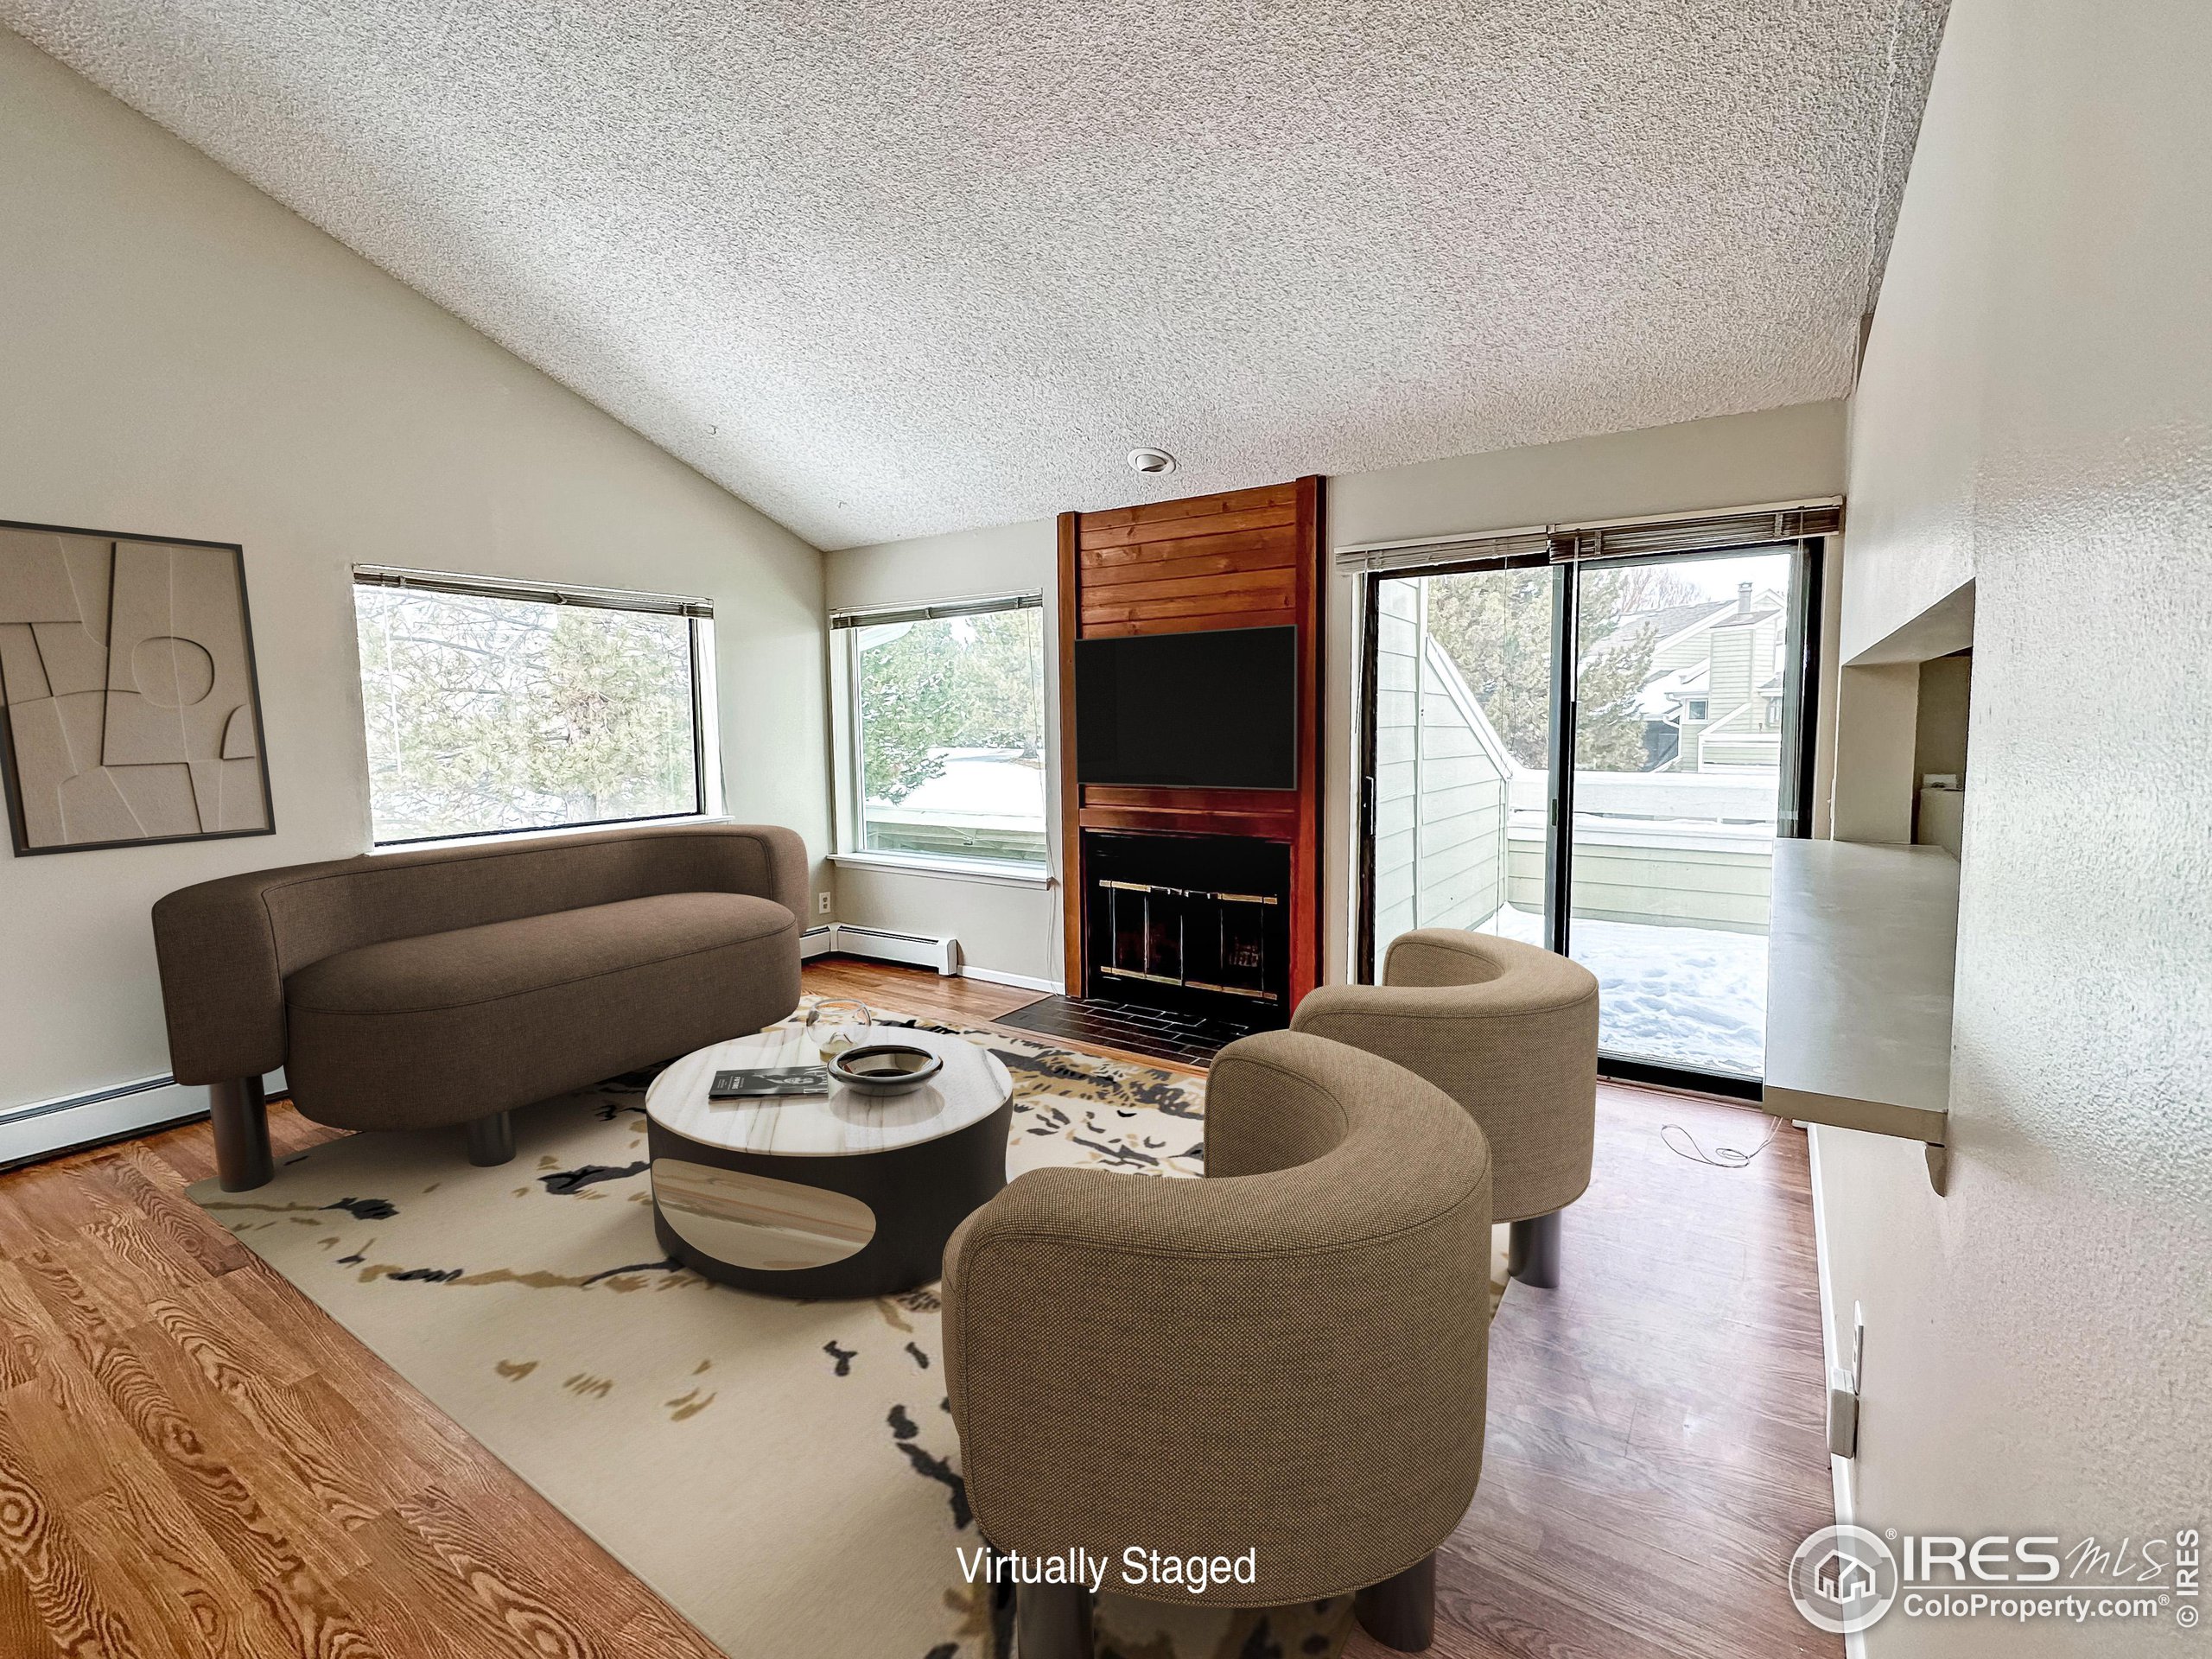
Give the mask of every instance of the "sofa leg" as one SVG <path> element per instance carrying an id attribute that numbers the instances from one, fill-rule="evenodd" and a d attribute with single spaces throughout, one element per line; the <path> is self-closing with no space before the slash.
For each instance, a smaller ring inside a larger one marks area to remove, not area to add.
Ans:
<path id="1" fill-rule="evenodd" d="M 240 1192 L 259 1187 L 272 1180 L 274 1173 L 263 1079 L 257 1076 L 215 1083 L 209 1086 L 211 1122 L 213 1132 L 219 1185 L 224 1191 Z"/>
<path id="2" fill-rule="evenodd" d="M 1560 1282 L 1561 1212 L 1554 1211 L 1510 1224 L 1509 1275 L 1534 1287 L 1555 1288 Z"/>
<path id="3" fill-rule="evenodd" d="M 502 1111 L 469 1121 L 466 1126 L 469 1163 L 481 1167 L 505 1164 L 513 1158 L 516 1148 L 511 1112 Z"/>
<path id="4" fill-rule="evenodd" d="M 1024 1585 L 1017 1591 L 1015 1659 L 1092 1659 L 1092 1595 L 1083 1585 Z"/>
<path id="5" fill-rule="evenodd" d="M 1433 1639 L 1436 1555 L 1433 1554 L 1399 1574 L 1356 1593 L 1354 1609 L 1358 1624 L 1376 1641 L 1398 1652 L 1421 1652 L 1429 1648 Z"/>

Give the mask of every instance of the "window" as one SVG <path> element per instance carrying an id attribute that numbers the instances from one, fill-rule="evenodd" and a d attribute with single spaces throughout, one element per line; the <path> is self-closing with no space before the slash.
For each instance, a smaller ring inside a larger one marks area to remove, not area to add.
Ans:
<path id="1" fill-rule="evenodd" d="M 1703 722 L 1708 718 L 1708 701 L 1705 699 L 1690 699 L 1686 702 L 1685 717 L 1690 723 Z"/>
<path id="2" fill-rule="evenodd" d="M 1764 700 L 1764 725 L 1770 728 L 1777 728 L 1783 724 L 1783 699 L 1778 696 L 1767 696 Z"/>
<path id="3" fill-rule="evenodd" d="M 354 589 L 375 844 L 381 845 L 554 827 L 593 825 L 696 814 L 707 810 L 706 733 L 710 722 L 711 607 L 704 601 L 359 567 Z"/>
<path id="4" fill-rule="evenodd" d="M 1041 597 L 1034 594 L 833 615 L 832 625 L 843 642 L 841 666 L 847 723 L 841 836 L 842 850 L 1045 868 L 1046 788 Z"/>

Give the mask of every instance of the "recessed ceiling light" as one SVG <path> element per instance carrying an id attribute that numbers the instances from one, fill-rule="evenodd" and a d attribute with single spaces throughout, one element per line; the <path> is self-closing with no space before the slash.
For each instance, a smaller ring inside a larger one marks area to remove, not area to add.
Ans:
<path id="1" fill-rule="evenodd" d="M 1175 458 L 1166 451 L 1155 448 L 1137 448 L 1129 452 L 1128 459 L 1131 467 L 1139 474 L 1157 474 L 1170 473 L 1175 470 L 1177 464 Z"/>

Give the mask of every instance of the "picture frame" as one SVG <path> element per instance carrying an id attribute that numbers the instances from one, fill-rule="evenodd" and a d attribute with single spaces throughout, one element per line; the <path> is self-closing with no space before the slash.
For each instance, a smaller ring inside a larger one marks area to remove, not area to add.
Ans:
<path id="1" fill-rule="evenodd" d="M 0 780 L 4 782 L 12 849 L 17 857 L 272 834 L 275 824 L 242 544 L 0 519 Z"/>

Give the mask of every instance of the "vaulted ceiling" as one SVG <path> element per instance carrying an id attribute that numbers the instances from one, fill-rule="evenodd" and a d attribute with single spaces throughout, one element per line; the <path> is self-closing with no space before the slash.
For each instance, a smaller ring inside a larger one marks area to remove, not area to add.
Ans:
<path id="1" fill-rule="evenodd" d="M 589 4 L 570 0 L 0 0 L 1 20 L 710 477 L 825 548 L 1842 396 L 1910 156 L 1945 0 L 1389 0 L 1226 3 L 652 0 Z M 1182 462 L 1165 479 L 1133 474 L 1126 452 L 1156 444 Z"/>

